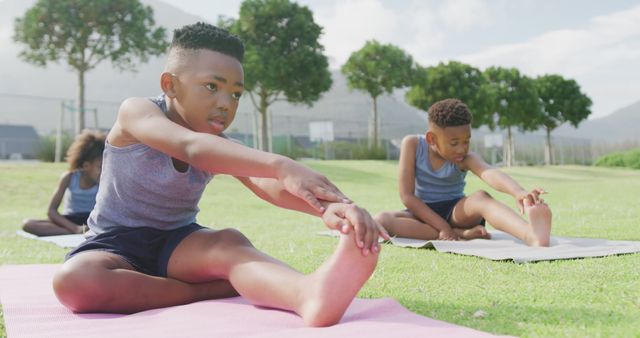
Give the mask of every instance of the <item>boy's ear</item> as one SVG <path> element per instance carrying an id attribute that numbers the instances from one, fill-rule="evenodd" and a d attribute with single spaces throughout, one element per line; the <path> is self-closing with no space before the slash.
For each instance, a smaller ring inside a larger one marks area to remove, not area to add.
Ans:
<path id="1" fill-rule="evenodd" d="M 426 136 L 426 138 L 427 144 L 432 145 L 434 145 L 436 140 L 436 135 L 431 131 L 427 131 Z"/>
<path id="2" fill-rule="evenodd" d="M 161 78 L 160 85 L 161 83 L 161 88 L 165 95 L 173 99 L 176 95 L 176 91 L 174 81 L 174 76 L 172 73 L 168 72 L 164 72 L 161 74 Z"/>

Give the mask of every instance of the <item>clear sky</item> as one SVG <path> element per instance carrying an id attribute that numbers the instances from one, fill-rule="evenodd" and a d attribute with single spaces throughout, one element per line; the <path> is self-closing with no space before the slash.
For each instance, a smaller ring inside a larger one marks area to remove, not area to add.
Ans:
<path id="1" fill-rule="evenodd" d="M 307 6 L 313 11 L 315 21 L 325 28 L 322 41 L 333 68 L 339 68 L 352 52 L 360 48 L 369 39 L 395 44 L 410 53 L 419 64 L 426 66 L 453 60 L 462 61 L 483 69 L 490 66 L 516 67 L 529 76 L 554 73 L 576 80 L 594 102 L 592 118 L 607 115 L 615 110 L 640 100 L 640 2 L 628 0 L 419 0 L 299 0 L 299 4 Z M 214 23 L 219 15 L 237 17 L 241 1 L 162 0 L 197 16 Z"/>

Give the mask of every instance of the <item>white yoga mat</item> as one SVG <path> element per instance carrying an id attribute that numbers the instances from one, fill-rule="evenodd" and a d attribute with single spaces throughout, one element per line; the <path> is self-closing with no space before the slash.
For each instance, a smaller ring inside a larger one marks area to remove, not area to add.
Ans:
<path id="1" fill-rule="evenodd" d="M 49 242 L 64 248 L 75 248 L 86 239 L 82 234 L 56 235 L 58 236 L 37 236 L 26 232 L 22 230 L 15 231 L 20 236 L 27 238 Z"/>
<path id="2" fill-rule="evenodd" d="M 522 263 L 551 260 L 599 257 L 640 252 L 640 241 L 622 241 L 602 239 L 565 237 L 552 236 L 550 247 L 530 247 L 511 235 L 498 231 L 491 231 L 492 240 L 478 239 L 467 241 L 422 240 L 398 237 L 391 238 L 390 244 L 401 247 L 420 248 L 433 248 L 440 252 L 453 253 L 480 257 L 492 260 L 511 260 L 517 263 Z M 339 232 L 326 230 L 317 234 L 328 236 L 337 236 Z"/>

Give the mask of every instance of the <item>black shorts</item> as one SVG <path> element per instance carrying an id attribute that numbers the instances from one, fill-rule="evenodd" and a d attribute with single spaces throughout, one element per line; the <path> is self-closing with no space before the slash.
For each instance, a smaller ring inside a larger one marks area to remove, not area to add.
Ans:
<path id="1" fill-rule="evenodd" d="M 75 213 L 71 214 L 63 215 L 66 219 L 77 225 L 86 225 L 90 213 Z"/>
<path id="2" fill-rule="evenodd" d="M 149 275 L 167 277 L 168 262 L 174 250 L 182 240 L 192 233 L 206 228 L 195 223 L 172 230 L 161 230 L 145 227 L 136 228 L 130 227 L 119 227 L 91 237 L 67 254 L 65 260 L 69 260 L 72 257 L 82 252 L 97 250 L 113 253 L 121 257 L 138 271 Z"/>
<path id="3" fill-rule="evenodd" d="M 457 198 L 449 200 L 441 201 L 430 203 L 424 203 L 437 214 L 449 223 L 451 222 L 452 213 L 456 204 L 464 197 L 459 197 L 461 198 Z M 479 223 L 479 224 L 485 226 L 485 220 L 483 217 Z"/>

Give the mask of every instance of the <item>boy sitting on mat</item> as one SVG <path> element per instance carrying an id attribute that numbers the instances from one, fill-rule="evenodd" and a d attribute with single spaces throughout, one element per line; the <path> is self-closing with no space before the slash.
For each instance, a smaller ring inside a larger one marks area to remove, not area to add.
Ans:
<path id="1" fill-rule="evenodd" d="M 464 103 L 456 99 L 447 99 L 435 103 L 428 109 L 429 121 L 426 136 L 418 135 L 409 135 L 402 140 L 399 164 L 399 188 L 401 200 L 407 209 L 403 211 L 379 213 L 375 218 L 391 235 L 428 240 L 452 240 L 482 238 L 491 238 L 484 226 L 485 220 L 497 229 L 509 233 L 531 246 L 549 246 L 552 216 L 550 209 L 538 195 L 545 192 L 538 187 L 528 192 L 509 176 L 497 169 L 490 166 L 478 155 L 468 151 L 471 135 L 471 113 Z M 494 189 L 513 196 L 521 212 L 528 214 L 529 222 L 522 218 L 508 206 L 494 199 L 485 191 L 478 191 L 468 196 L 464 196 L 465 178 L 467 171 L 472 172 Z"/>
<path id="2" fill-rule="evenodd" d="M 205 23 L 196 23 L 175 31 L 160 85 L 164 94 L 156 98 L 129 98 L 122 103 L 115 123 L 107 136 L 100 187 L 95 208 L 89 217 L 88 226 L 96 234 L 67 255 L 66 261 L 54 277 L 54 290 L 60 302 L 75 312 L 110 312 L 129 313 L 209 299 L 240 295 L 256 305 L 294 311 L 310 326 L 325 326 L 337 323 L 376 266 L 379 251 L 378 236 L 389 238 L 384 229 L 363 209 L 351 203 L 326 177 L 286 157 L 249 148 L 226 139 L 223 133 L 234 119 L 243 88 L 243 43 L 226 31 Z M 233 229 L 212 230 L 196 224 L 197 206 L 205 187 L 215 174 L 231 174 L 259 197 L 278 206 L 320 216 L 328 227 L 343 232 L 334 254 L 312 274 L 304 275 L 281 262 L 257 250 L 243 234 Z"/>

